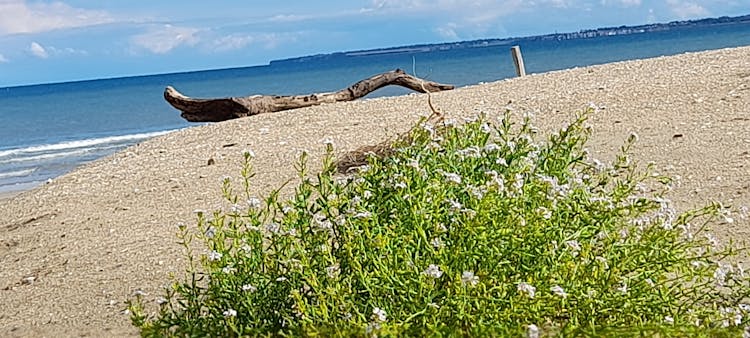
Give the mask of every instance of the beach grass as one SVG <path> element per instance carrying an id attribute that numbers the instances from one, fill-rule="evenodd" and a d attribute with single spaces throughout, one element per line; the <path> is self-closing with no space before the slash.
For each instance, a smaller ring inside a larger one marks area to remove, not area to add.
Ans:
<path id="1" fill-rule="evenodd" d="M 189 262 L 185 275 L 173 276 L 154 310 L 138 294 L 128 302 L 131 320 L 144 336 L 247 336 L 266 335 L 313 336 L 460 336 L 471 335 L 543 337 L 560 335 L 667 336 L 747 336 L 749 280 L 741 266 L 732 260 L 742 251 L 732 245 L 720 246 L 708 230 L 718 222 L 731 222 L 731 212 L 718 202 L 679 214 L 665 195 L 673 181 L 632 160 L 629 151 L 639 138 L 632 133 L 610 164 L 593 159 L 585 147 L 591 130 L 586 124 L 593 107 L 542 141 L 529 116 L 507 111 L 489 112 L 463 122 L 425 119 L 383 153 L 372 152 L 364 165 L 347 174 L 339 174 L 333 143 L 327 143 L 321 172 L 310 172 L 304 152 L 296 165 L 300 180 L 291 198 L 282 200 L 277 190 L 264 197 L 252 196 L 253 152 L 245 149 L 238 178 L 226 177 L 221 187 L 225 208 L 197 211 L 197 225 L 179 225 L 178 236 Z"/>

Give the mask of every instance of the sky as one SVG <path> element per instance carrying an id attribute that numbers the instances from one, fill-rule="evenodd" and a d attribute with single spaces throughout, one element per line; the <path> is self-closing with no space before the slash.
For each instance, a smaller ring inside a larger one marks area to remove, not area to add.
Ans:
<path id="1" fill-rule="evenodd" d="M 625 25 L 633 25 L 710 17 L 750 15 L 750 0 L 431 0 L 231 0 L 225 1 L 123 0 L 72 0 L 48 1 L 0 0 L 0 87 L 44 83 L 259 65 L 277 59 L 331 52 L 478 39 L 515 37 Z"/>

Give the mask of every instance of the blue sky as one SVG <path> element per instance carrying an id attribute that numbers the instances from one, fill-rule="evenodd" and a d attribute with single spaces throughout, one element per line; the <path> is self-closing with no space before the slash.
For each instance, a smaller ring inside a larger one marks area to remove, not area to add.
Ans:
<path id="1" fill-rule="evenodd" d="M 274 0 L 234 1 L 114 0 L 77 0 L 43 1 L 0 0 L 0 87 L 18 85 L 267 64 L 274 59 L 338 51 L 485 38 L 498 38 L 575 31 L 606 26 L 617 26 L 721 16 L 750 15 L 750 0 L 494 0 L 334 0 L 320 1 Z"/>

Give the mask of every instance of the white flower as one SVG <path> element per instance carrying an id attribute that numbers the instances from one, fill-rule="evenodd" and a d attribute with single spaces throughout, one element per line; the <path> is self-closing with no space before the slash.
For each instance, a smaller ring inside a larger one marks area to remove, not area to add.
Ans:
<path id="1" fill-rule="evenodd" d="M 705 233 L 704 235 L 708 242 L 713 248 L 717 248 L 719 244 L 718 241 L 713 235 L 709 233 Z"/>
<path id="2" fill-rule="evenodd" d="M 480 158 L 481 156 L 481 149 L 476 146 L 471 146 L 464 149 L 457 150 L 456 153 L 459 157 L 464 158 Z"/>
<path id="3" fill-rule="evenodd" d="M 313 220 L 319 229 L 328 231 L 332 231 L 333 229 L 333 223 L 324 216 L 320 214 L 316 214 L 313 216 Z"/>
<path id="4" fill-rule="evenodd" d="M 472 286 L 473 286 L 477 285 L 479 281 L 479 277 L 475 275 L 472 271 L 463 271 L 461 278 L 461 282 L 464 284 L 468 284 Z"/>
<path id="5" fill-rule="evenodd" d="M 539 329 L 536 325 L 532 324 L 531 324 L 527 326 L 527 338 L 538 338 L 539 336 Z"/>
<path id="6" fill-rule="evenodd" d="M 522 282 L 518 284 L 517 289 L 519 292 L 527 294 L 528 297 L 533 299 L 535 296 L 536 288 L 528 283 Z"/>
<path id="7" fill-rule="evenodd" d="M 492 128 L 486 123 L 482 123 L 481 127 L 480 125 L 480 130 L 484 133 L 489 134 L 491 132 Z"/>
<path id="8" fill-rule="evenodd" d="M 237 315 L 237 311 L 231 308 L 223 312 L 223 315 L 226 317 L 236 317 Z"/>
<path id="9" fill-rule="evenodd" d="M 278 277 L 276 280 L 276 282 L 283 282 L 287 280 L 287 278 L 282 276 L 283 277 Z"/>
<path id="10" fill-rule="evenodd" d="M 242 290 L 248 292 L 252 293 L 256 291 L 257 291 L 257 287 L 254 286 L 250 284 L 245 284 L 241 286 Z"/>
<path id="11" fill-rule="evenodd" d="M 701 261 L 696 260 L 691 262 L 691 266 L 696 269 L 707 266 L 708 264 L 702 261 Z"/>
<path id="12" fill-rule="evenodd" d="M 249 158 L 253 158 L 255 157 L 255 153 L 251 150 L 250 149 L 246 149 L 242 151 L 243 158 L 244 157 Z"/>
<path id="13" fill-rule="evenodd" d="M 445 246 L 442 240 L 441 239 L 436 237 L 431 240 L 431 245 L 437 249 L 440 249 L 444 247 Z"/>
<path id="14" fill-rule="evenodd" d="M 459 202 L 455 200 L 451 199 L 448 199 L 447 202 L 451 205 L 450 208 L 451 211 L 460 211 L 463 207 L 463 205 Z"/>
<path id="15" fill-rule="evenodd" d="M 617 288 L 618 291 L 624 294 L 627 294 L 628 292 L 628 287 L 626 283 L 626 282 L 623 281 L 620 287 Z"/>
<path id="16" fill-rule="evenodd" d="M 252 197 L 247 200 L 247 203 L 251 209 L 257 209 L 261 208 L 262 204 L 261 200 L 260 199 L 255 197 Z"/>
<path id="17" fill-rule="evenodd" d="M 520 191 L 523 187 L 525 182 L 525 177 L 521 174 L 520 173 L 515 175 L 515 180 L 513 184 L 513 186 L 516 190 Z"/>
<path id="18" fill-rule="evenodd" d="M 550 288 L 550 290 L 556 295 L 563 298 L 566 298 L 568 294 L 567 294 L 563 288 L 558 285 L 556 285 Z"/>
<path id="19" fill-rule="evenodd" d="M 214 237 L 216 232 L 216 228 L 212 226 L 209 226 L 205 232 L 205 237 L 209 238 L 213 238 Z"/>
<path id="20" fill-rule="evenodd" d="M 372 197 L 373 195 L 371 191 L 367 190 L 366 189 L 363 193 L 363 197 L 366 199 L 368 199 Z"/>
<path id="21" fill-rule="evenodd" d="M 220 253 L 214 250 L 208 253 L 207 257 L 209 261 L 217 261 L 221 259 L 223 255 Z"/>
<path id="22" fill-rule="evenodd" d="M 337 262 L 336 264 L 329 266 L 325 268 L 327 276 L 330 278 L 336 278 L 339 274 L 340 270 L 340 266 Z"/>
<path id="23" fill-rule="evenodd" d="M 448 182 L 451 182 L 456 184 L 460 184 L 462 183 L 462 179 L 461 176 L 455 173 L 444 172 L 443 174 L 445 178 Z"/>
<path id="24" fill-rule="evenodd" d="M 265 226 L 266 230 L 271 233 L 273 234 L 277 234 L 280 233 L 281 229 L 281 225 L 277 223 L 273 222 L 275 223 L 270 223 Z"/>
<path id="25" fill-rule="evenodd" d="M 406 165 L 415 169 L 419 169 L 420 168 L 419 163 L 417 159 L 409 158 Z"/>
<path id="26" fill-rule="evenodd" d="M 227 266 L 221 269 L 224 274 L 232 274 L 237 271 L 237 269 L 230 265 L 231 266 Z"/>
<path id="27" fill-rule="evenodd" d="M 619 232 L 620 239 L 623 240 L 627 239 L 629 236 L 629 230 L 626 228 L 622 228 Z"/>
<path id="28" fill-rule="evenodd" d="M 367 211 L 363 211 L 358 213 L 353 216 L 355 218 L 369 218 L 371 217 L 371 213 Z"/>
<path id="29" fill-rule="evenodd" d="M 428 268 L 422 273 L 428 276 L 436 279 L 441 277 L 443 273 L 438 266 L 434 264 L 429 264 Z"/>
<path id="30" fill-rule="evenodd" d="M 333 146 L 333 140 L 329 137 L 327 137 L 325 138 L 321 141 L 324 145 L 329 145 Z"/>
<path id="31" fill-rule="evenodd" d="M 467 188 L 467 189 L 470 194 L 476 198 L 481 200 L 484 196 L 486 192 L 487 189 L 483 187 L 482 188 L 471 185 L 470 184 Z"/>
<path id="32" fill-rule="evenodd" d="M 387 316 L 386 311 L 378 307 L 375 307 L 372 312 L 372 319 L 377 322 L 384 322 L 387 320 Z"/>
<path id="33" fill-rule="evenodd" d="M 664 317 L 664 322 L 670 325 L 672 325 L 674 324 L 674 320 L 672 316 L 668 316 L 668 315 Z"/>
<path id="34" fill-rule="evenodd" d="M 728 268 L 727 270 L 724 266 L 720 265 L 719 265 L 714 272 L 713 277 L 716 281 L 717 285 L 722 286 L 724 285 L 726 281 L 727 273 L 730 272 Z"/>
<path id="35" fill-rule="evenodd" d="M 573 252 L 573 256 L 577 256 L 581 250 L 581 248 L 580 243 L 576 240 L 570 240 L 565 242 L 566 246 L 568 246 Z"/>
<path id="36" fill-rule="evenodd" d="M 401 182 L 396 183 L 394 186 L 397 188 L 401 189 L 405 189 L 407 186 L 407 184 L 406 183 L 401 181 Z"/>
<path id="37" fill-rule="evenodd" d="M 539 207 L 537 210 L 538 213 L 542 214 L 542 217 L 547 220 L 549 220 L 552 216 L 552 212 L 548 209 L 544 207 Z"/>
<path id="38" fill-rule="evenodd" d="M 487 143 L 483 148 L 484 151 L 488 153 L 493 152 L 499 151 L 501 149 L 500 146 L 495 143 Z"/>
<path id="39" fill-rule="evenodd" d="M 609 269 L 608 263 L 606 258 L 600 256 L 596 256 L 595 259 L 595 260 L 601 264 L 602 264 L 604 269 Z"/>

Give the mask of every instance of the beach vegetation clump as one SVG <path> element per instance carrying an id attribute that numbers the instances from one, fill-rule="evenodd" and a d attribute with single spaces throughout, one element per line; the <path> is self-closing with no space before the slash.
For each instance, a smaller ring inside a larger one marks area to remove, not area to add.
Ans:
<path id="1" fill-rule="evenodd" d="M 585 123 L 592 111 L 587 109 L 566 126 L 541 141 L 529 115 L 520 119 L 508 110 L 494 117 L 483 115 L 460 124 L 447 120 L 433 124 L 425 120 L 393 145 L 386 157 L 372 153 L 365 165 L 346 175 L 337 172 L 333 146 L 328 144 L 321 171 L 311 174 L 304 153 L 297 164 L 300 181 L 290 199 L 281 199 L 278 190 L 261 199 L 251 196 L 252 152 L 244 152 L 240 180 L 225 179 L 222 186 L 226 209 L 198 213 L 197 227 L 180 226 L 179 237 L 190 263 L 185 276 L 174 276 L 158 302 L 158 311 L 150 311 L 142 294 L 129 301 L 130 318 L 144 336 L 301 336 L 517 336 L 538 337 L 562 335 L 670 336 L 675 335 L 747 335 L 750 284 L 742 266 L 731 262 L 738 252 L 731 245 L 720 246 L 707 228 L 727 218 L 726 210 L 718 203 L 679 214 L 664 196 L 671 180 L 631 160 L 628 152 L 638 137 L 630 136 L 612 163 L 597 162 L 584 148 L 590 132 Z"/>

